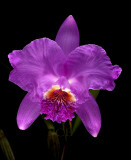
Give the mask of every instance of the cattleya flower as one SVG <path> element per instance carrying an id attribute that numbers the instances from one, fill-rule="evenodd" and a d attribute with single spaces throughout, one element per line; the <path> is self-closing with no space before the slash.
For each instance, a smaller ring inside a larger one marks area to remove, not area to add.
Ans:
<path id="1" fill-rule="evenodd" d="M 24 130 L 31 126 L 31 125 L 37 118 L 41 113 L 46 115 L 45 119 L 49 119 L 53 121 L 57 121 L 59 123 L 64 122 L 68 119 L 71 121 L 74 116 L 74 111 L 79 116 L 84 125 L 87 130 L 93 137 L 97 136 L 101 127 L 101 117 L 99 108 L 95 100 L 91 94 L 90 95 L 89 89 L 97 90 L 104 89 L 111 91 L 114 89 L 115 85 L 114 80 L 118 78 L 120 74 L 122 69 L 117 65 L 112 65 L 112 64 L 104 49 L 98 45 L 92 44 L 84 45 L 79 47 L 79 31 L 76 23 L 73 16 L 69 16 L 64 22 L 61 26 L 56 36 L 55 42 L 48 38 L 43 38 L 37 39 L 33 41 L 27 45 L 21 50 L 15 50 L 8 55 L 10 63 L 14 69 L 11 72 L 9 76 L 9 80 L 28 92 L 20 105 L 17 115 L 17 122 L 19 129 Z"/>

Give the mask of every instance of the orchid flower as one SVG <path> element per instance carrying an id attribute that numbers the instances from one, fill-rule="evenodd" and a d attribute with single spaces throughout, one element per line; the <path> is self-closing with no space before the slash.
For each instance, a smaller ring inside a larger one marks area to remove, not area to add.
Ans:
<path id="1" fill-rule="evenodd" d="M 49 119 L 55 121 L 59 123 L 64 122 L 68 119 L 71 121 L 74 116 L 74 111 L 78 115 L 87 130 L 93 137 L 97 136 L 100 130 L 101 126 L 101 116 L 99 108 L 93 96 L 90 94 L 89 89 L 98 90 L 102 89 L 106 90 L 111 91 L 115 88 L 114 80 L 118 78 L 122 70 L 118 65 L 112 65 L 112 64 L 104 49 L 98 45 L 92 44 L 84 45 L 79 47 L 79 31 L 76 22 L 71 14 L 63 23 L 60 28 L 56 36 L 55 41 L 48 38 L 43 38 L 37 39 L 33 41 L 27 45 L 21 50 L 15 50 L 10 53 L 8 57 L 13 69 L 10 73 L 9 77 L 9 81 L 13 82 L 24 90 L 28 92 L 21 103 L 17 115 L 17 124 L 20 130 L 24 130 L 31 126 L 33 122 L 37 119 L 40 114 L 44 114 L 46 115 L 45 119 Z"/>

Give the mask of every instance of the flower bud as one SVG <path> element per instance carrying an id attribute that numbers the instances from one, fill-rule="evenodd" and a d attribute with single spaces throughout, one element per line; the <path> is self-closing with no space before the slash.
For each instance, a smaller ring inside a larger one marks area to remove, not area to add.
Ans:
<path id="1" fill-rule="evenodd" d="M 13 154 L 12 150 L 8 141 L 4 134 L 3 130 L 0 129 L 0 147 L 3 153 L 7 160 L 15 160 L 15 158 Z"/>
<path id="2" fill-rule="evenodd" d="M 58 159 L 59 155 L 59 151 L 60 147 L 59 140 L 57 133 L 54 131 L 49 130 L 48 132 L 48 136 L 47 139 L 49 151 L 50 151 L 52 156 L 53 156 L 53 159 Z"/>

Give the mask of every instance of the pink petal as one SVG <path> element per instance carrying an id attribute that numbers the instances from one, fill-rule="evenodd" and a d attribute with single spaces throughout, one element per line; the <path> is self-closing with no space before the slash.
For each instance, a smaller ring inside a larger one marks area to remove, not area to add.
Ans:
<path id="1" fill-rule="evenodd" d="M 35 91 L 34 89 L 34 95 L 35 95 L 39 98 L 43 98 L 43 93 L 48 91 L 52 86 L 53 85 L 59 85 L 57 84 L 56 84 L 56 80 L 57 82 L 58 78 L 51 74 L 47 74 L 49 75 L 45 75 L 44 77 L 40 76 L 42 77 L 39 77 L 37 87 Z"/>
<path id="2" fill-rule="evenodd" d="M 75 96 L 77 100 L 77 103 L 80 104 L 84 103 L 87 99 L 88 95 L 89 97 L 88 92 L 88 88 L 87 88 L 85 83 L 84 85 L 84 80 L 83 79 L 85 78 L 81 77 L 76 77 L 78 78 L 73 78 L 69 79 L 70 88 L 72 92 Z"/>
<path id="3" fill-rule="evenodd" d="M 85 103 L 79 105 L 79 107 L 78 107 L 76 112 L 79 117 L 82 121 L 84 125 L 87 130 L 93 137 L 97 137 L 98 134 L 100 130 L 101 126 L 101 116 L 99 108 L 95 100 L 91 94 L 90 95 Z"/>
<path id="4" fill-rule="evenodd" d="M 66 64 L 67 74 L 68 72 L 68 78 L 73 79 L 80 79 L 81 76 L 81 84 L 85 87 L 89 89 L 92 89 L 97 90 L 102 89 L 113 90 L 115 86 L 114 79 L 118 78 L 121 72 L 121 68 L 117 65 L 112 65 L 110 60 L 105 51 L 102 47 L 96 45 L 90 44 L 91 45 L 86 45 L 78 47 L 73 51 L 72 51 L 68 57 Z"/>
<path id="5" fill-rule="evenodd" d="M 20 50 L 13 50 L 15 51 L 11 51 L 13 52 L 9 54 L 8 57 L 10 62 L 12 66 L 13 67 L 14 67 L 18 64 L 19 64 L 22 58 L 22 55 Z"/>
<path id="6" fill-rule="evenodd" d="M 31 125 L 37 118 L 40 114 L 40 108 L 41 110 L 40 103 L 35 101 L 35 99 L 31 96 L 32 95 L 28 93 L 24 98 L 21 104 L 20 105 L 17 115 L 17 124 L 19 128 L 19 129 L 24 130 L 31 126 Z"/>
<path id="7" fill-rule="evenodd" d="M 47 38 L 43 38 L 41 39 L 37 39 L 33 41 L 29 44 L 24 47 L 23 50 L 16 50 L 9 54 L 9 60 L 12 65 L 14 68 L 14 70 L 10 73 L 9 80 L 21 87 L 21 88 L 25 90 L 30 91 L 37 85 L 40 76 L 44 78 L 44 76 L 50 74 L 54 75 L 58 74 L 58 69 L 61 64 L 65 60 L 65 56 L 63 52 L 56 42 L 51 40 Z"/>
<path id="8" fill-rule="evenodd" d="M 65 21 L 64 21 L 59 30 L 56 37 L 56 41 L 58 44 L 63 50 L 66 55 L 67 55 L 73 50 L 77 47 L 79 46 L 79 31 L 76 23 L 72 15 L 70 15 L 70 17 L 69 15 Z"/>
<path id="9" fill-rule="evenodd" d="M 14 83 L 20 87 L 24 90 L 31 92 L 33 89 L 37 87 L 37 81 L 38 77 L 42 74 L 42 68 L 38 67 L 39 66 L 31 65 L 33 66 L 26 64 L 27 65 L 23 64 L 25 65 L 20 65 L 16 67 L 11 71 L 9 76 L 9 80 Z"/>

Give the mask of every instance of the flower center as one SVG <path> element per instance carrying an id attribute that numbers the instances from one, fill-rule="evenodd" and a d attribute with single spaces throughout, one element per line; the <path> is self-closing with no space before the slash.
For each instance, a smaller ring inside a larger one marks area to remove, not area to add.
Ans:
<path id="1" fill-rule="evenodd" d="M 52 87 L 52 88 L 45 93 L 44 94 L 43 99 L 41 103 L 41 114 L 46 114 L 46 119 L 51 119 L 52 121 L 56 121 L 60 123 L 60 122 L 64 122 L 68 119 L 72 120 L 73 117 L 74 119 L 74 114 L 73 114 L 76 109 L 76 101 L 75 97 L 71 92 L 70 90 L 66 89 L 65 90 L 61 88 L 57 85 L 53 86 Z"/>

